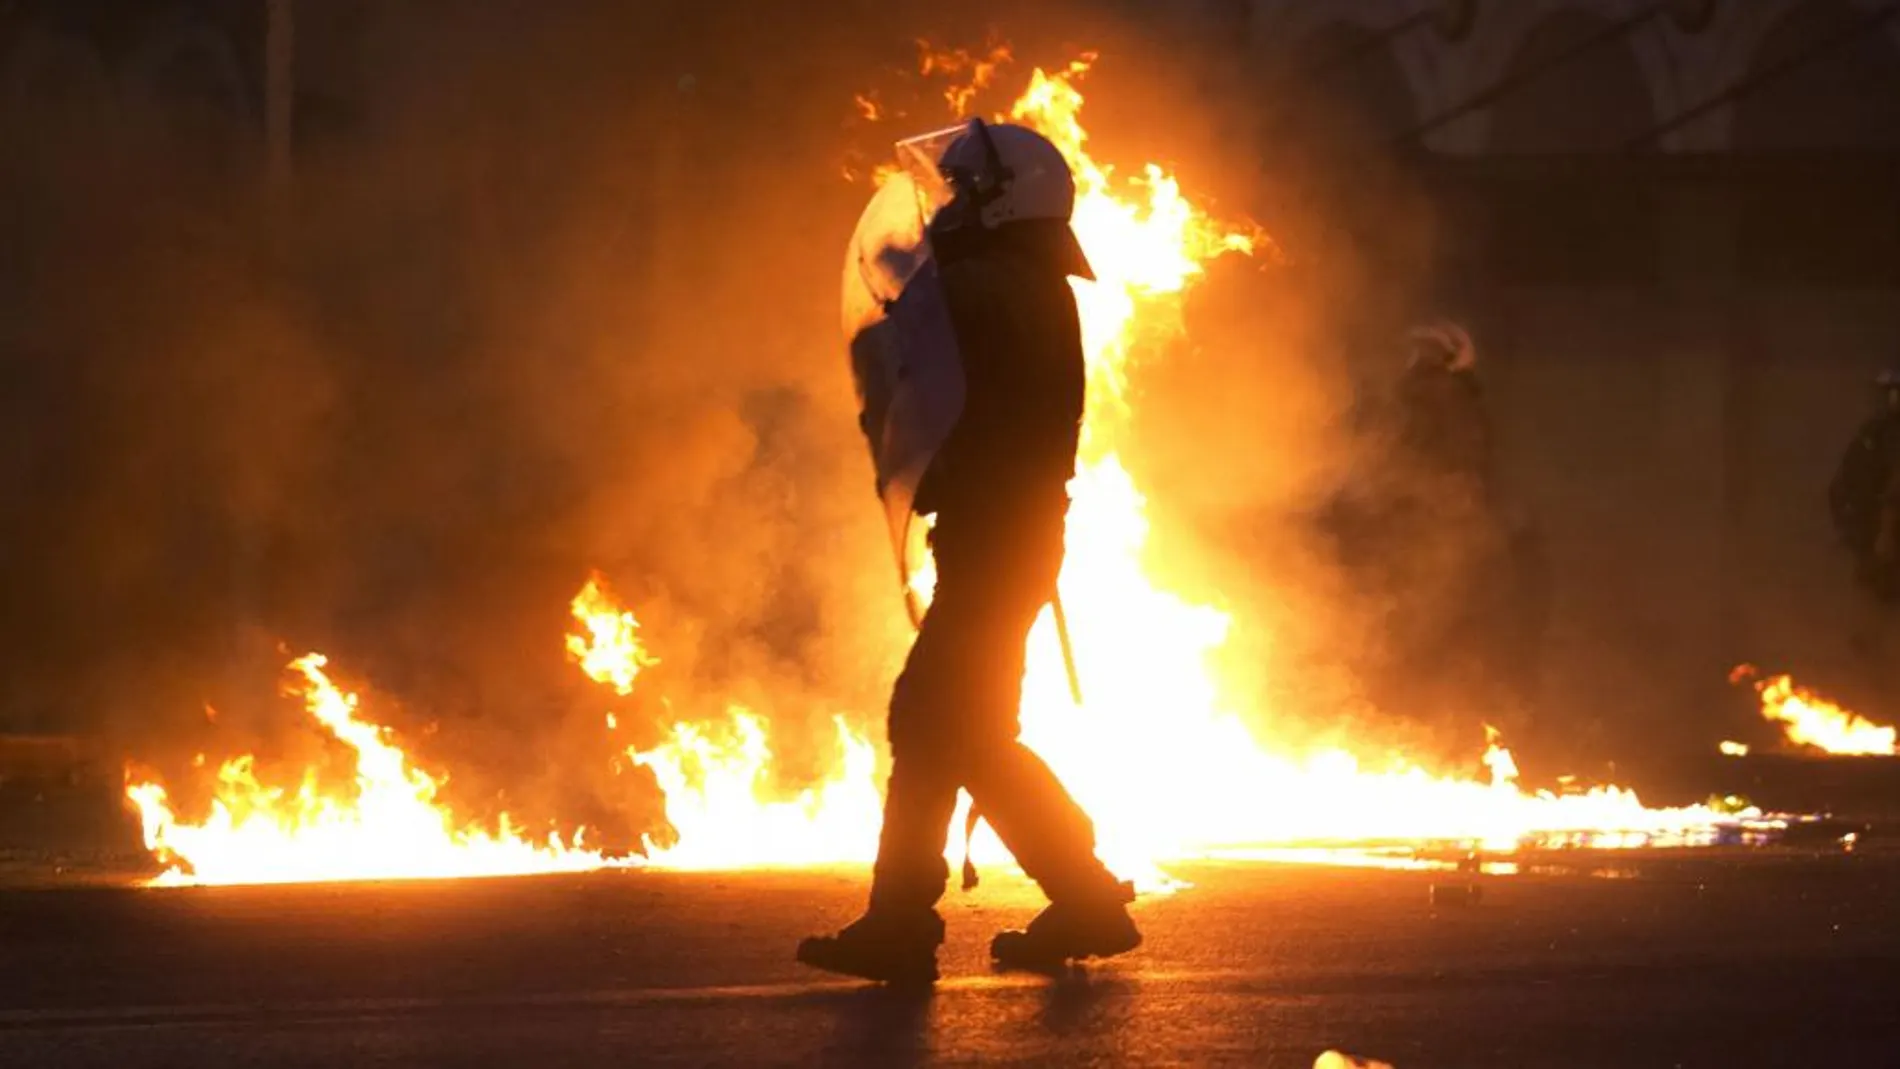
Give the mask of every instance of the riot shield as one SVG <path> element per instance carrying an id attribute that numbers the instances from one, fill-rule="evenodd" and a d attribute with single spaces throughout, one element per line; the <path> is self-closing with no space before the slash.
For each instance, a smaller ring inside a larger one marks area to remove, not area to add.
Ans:
<path id="1" fill-rule="evenodd" d="M 884 505 L 899 574 L 914 619 L 919 611 L 908 579 L 922 562 L 913 522 L 916 493 L 929 465 L 961 414 L 964 396 L 963 365 L 927 237 L 927 223 L 949 196 L 935 160 L 965 128 L 960 126 L 898 143 L 899 169 L 884 180 L 863 212 L 848 249 L 843 278 L 843 324 L 860 410 L 860 424 L 873 460 L 878 494 Z"/>

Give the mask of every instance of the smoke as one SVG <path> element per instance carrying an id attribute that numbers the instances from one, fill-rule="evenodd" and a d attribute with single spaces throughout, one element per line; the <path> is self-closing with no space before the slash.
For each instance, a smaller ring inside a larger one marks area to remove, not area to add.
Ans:
<path id="1" fill-rule="evenodd" d="M 839 174 L 851 157 L 887 151 L 895 128 L 867 125 L 851 102 L 873 80 L 912 68 L 918 36 L 983 39 L 980 12 L 953 28 L 886 4 L 787 26 L 743 4 L 661 14 L 638 5 L 521 3 L 444 13 L 427 4 L 377 4 L 298 28 L 344 55 L 349 93 L 300 100 L 295 184 L 276 198 L 263 181 L 257 130 L 186 92 L 128 97 L 111 118 L 12 108 L 4 173 L 10 263 L 0 293 L 0 351 L 10 363 L 8 497 L 6 717 L 14 728 L 95 733 L 176 784 L 204 783 L 192 759 L 257 751 L 261 771 L 344 757 L 278 692 L 289 657 L 316 648 L 431 772 L 447 769 L 457 810 L 538 825 L 588 823 L 623 846 L 654 826 L 653 791 L 615 752 L 653 743 L 674 719 L 712 719 L 737 704 L 769 716 L 787 787 L 825 771 L 836 712 L 873 725 L 903 649 L 903 622 L 884 546 L 838 336 L 837 282 L 843 244 L 867 191 Z M 599 568 L 637 612 L 660 663 L 624 701 L 585 681 L 563 654 L 568 598 Z"/>
<path id="2" fill-rule="evenodd" d="M 917 39 L 966 43 L 982 56 L 1007 39 L 1018 61 L 974 107 L 1002 107 L 1033 63 L 1066 63 L 1084 43 L 1106 56 L 1089 84 L 1088 120 L 1103 156 L 1126 167 L 1161 161 L 1218 214 L 1241 204 L 1257 180 L 1228 135 L 1245 106 L 1212 107 L 1179 42 L 1053 10 L 988 25 L 978 10 L 947 24 L 918 5 L 880 4 L 789 24 L 744 4 L 661 14 L 639 5 L 522 3 L 441 12 L 423 3 L 373 5 L 325 30 L 354 35 L 351 99 L 305 101 L 294 187 L 274 199 L 260 180 L 255 132 L 195 117 L 182 147 L 177 102 L 143 101 L 93 138 L 45 121 L 3 165 L 13 270 L 0 287 L 0 353 L 11 362 L 8 543 L 7 714 L 27 728 L 97 732 L 183 785 L 194 756 L 256 751 L 283 769 L 341 756 L 276 692 L 289 657 L 316 648 L 427 768 L 447 771 L 458 812 L 568 828 L 582 822 L 619 847 L 658 827 L 653 786 L 615 754 L 655 743 L 674 721 L 718 718 L 737 705 L 770 717 L 782 784 L 791 789 L 829 769 L 834 713 L 875 729 L 905 638 L 837 331 L 840 250 L 868 190 L 840 171 L 883 159 L 894 139 L 944 122 L 945 85 L 916 75 Z M 1287 263 L 1220 262 L 1189 305 L 1189 338 L 1138 372 L 1137 480 L 1170 489 L 1156 516 L 1158 557 L 1184 594 L 1237 610 L 1228 674 L 1252 682 L 1280 737 L 1341 733 L 1360 694 L 1348 651 L 1376 642 L 1376 616 L 1342 609 L 1344 580 L 1304 520 L 1350 460 L 1354 356 L 1395 335 L 1430 223 L 1392 184 L 1367 183 L 1355 157 L 1317 154 L 1261 223 L 1288 251 Z M 626 700 L 586 682 L 563 654 L 568 600 L 596 568 L 624 595 L 659 661 Z M 1373 251 L 1327 232 L 1342 217 L 1391 227 Z M 1354 174 L 1357 196 L 1315 199 Z"/>
<path id="3" fill-rule="evenodd" d="M 313 309 L 290 288 L 261 232 L 262 204 L 256 196 L 222 194 L 218 172 L 236 146 L 228 138 L 200 138 L 194 155 L 182 159 L 166 149 L 195 134 L 132 105 L 108 113 L 84 95 L 38 107 L 18 103 L 4 115 L 9 152 L 0 166 L 7 260 L 0 286 L 0 348 L 10 371 L 6 400 L 6 537 L 5 716 L 19 730 L 83 730 L 110 723 L 138 734 L 164 720 L 167 705 L 196 717 L 204 671 L 227 647 L 241 544 L 289 518 L 324 459 L 324 443 L 314 432 L 332 410 L 334 376 L 308 329 Z M 83 68 L 67 88 L 89 89 Z"/>
<path id="4" fill-rule="evenodd" d="M 1425 317 L 1464 311 L 1456 245 L 1448 240 L 1426 181 L 1391 144 L 1392 131 L 1330 83 L 1219 69 L 1205 59 L 1222 51 L 1192 38 L 1163 47 L 1108 47 L 1089 82 L 1087 120 L 1098 155 L 1128 173 L 1150 159 L 1168 166 L 1199 205 L 1232 219 L 1244 209 L 1272 241 L 1256 258 L 1223 257 L 1189 293 L 1181 335 L 1134 370 L 1135 424 L 1124 455 L 1142 486 L 1166 489 L 1152 504 L 1152 571 L 1169 589 L 1230 611 L 1234 625 L 1218 666 L 1232 699 L 1276 745 L 1341 744 L 1363 752 L 1368 737 L 1426 760 L 1468 759 L 1483 750 L 1485 722 L 1518 727 L 1524 710 L 1497 696 L 1487 670 L 1459 664 L 1461 639 L 1417 659 L 1458 601 L 1457 587 L 1488 547 L 1488 533 L 1451 500 L 1435 501 L 1408 538 L 1386 542 L 1374 567 L 1350 560 L 1327 515 L 1341 488 L 1386 489 L 1404 460 L 1372 419 L 1403 365 L 1405 327 Z"/>

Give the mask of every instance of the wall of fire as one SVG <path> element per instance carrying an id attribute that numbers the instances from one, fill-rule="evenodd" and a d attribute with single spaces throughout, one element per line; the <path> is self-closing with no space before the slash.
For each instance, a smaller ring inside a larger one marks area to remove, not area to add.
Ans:
<path id="1" fill-rule="evenodd" d="M 1896 650 L 1855 654 L 1850 636 L 1865 623 L 1824 515 L 1824 487 L 1852 428 L 1871 412 L 1871 373 L 1900 359 L 1900 9 L 1885 0 L 1593 0 L 1243 0 L 1195 7 L 1221 57 L 1217 87 L 1261 165 L 1259 202 L 1284 230 L 1348 239 L 1410 283 L 1412 306 L 1448 309 L 1475 324 L 1506 442 L 1508 477 L 1549 531 L 1562 583 L 1545 684 L 1551 712 L 1587 722 L 1607 703 L 1647 707 L 1661 745 L 1703 746 L 1726 701 L 1723 669 L 1744 658 L 1790 667 L 1878 709 L 1900 710 Z M 1426 259 L 1391 255 L 1391 238 L 1352 219 L 1387 220 L 1389 189 L 1421 192 L 1436 216 Z M 1311 176 L 1354 175 L 1331 189 Z"/>

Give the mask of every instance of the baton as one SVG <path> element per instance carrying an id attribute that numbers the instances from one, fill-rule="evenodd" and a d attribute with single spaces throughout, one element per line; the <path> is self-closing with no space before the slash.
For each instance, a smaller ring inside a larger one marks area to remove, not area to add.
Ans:
<path id="1" fill-rule="evenodd" d="M 1074 652 L 1063 603 L 1058 591 L 1052 599 L 1053 617 L 1059 641 L 1072 699 L 1075 705 L 1079 707 L 1084 704 Z"/>

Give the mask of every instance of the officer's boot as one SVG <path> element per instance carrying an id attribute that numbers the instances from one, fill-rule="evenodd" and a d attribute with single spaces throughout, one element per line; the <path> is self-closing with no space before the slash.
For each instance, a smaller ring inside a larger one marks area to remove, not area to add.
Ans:
<path id="1" fill-rule="evenodd" d="M 928 986 L 937 979 L 936 950 L 944 940 L 944 923 L 934 909 L 898 910 L 873 906 L 865 915 L 835 935 L 811 937 L 800 941 L 796 956 L 798 961 L 811 967 L 886 984 Z"/>
<path id="2" fill-rule="evenodd" d="M 1134 898 L 1132 886 L 1121 882 L 1108 891 L 1053 902 L 1023 929 L 1004 931 L 995 936 L 991 945 L 991 956 L 999 967 L 1044 971 L 1059 970 L 1071 962 L 1118 955 L 1139 947 L 1143 939 L 1126 907 Z"/>

